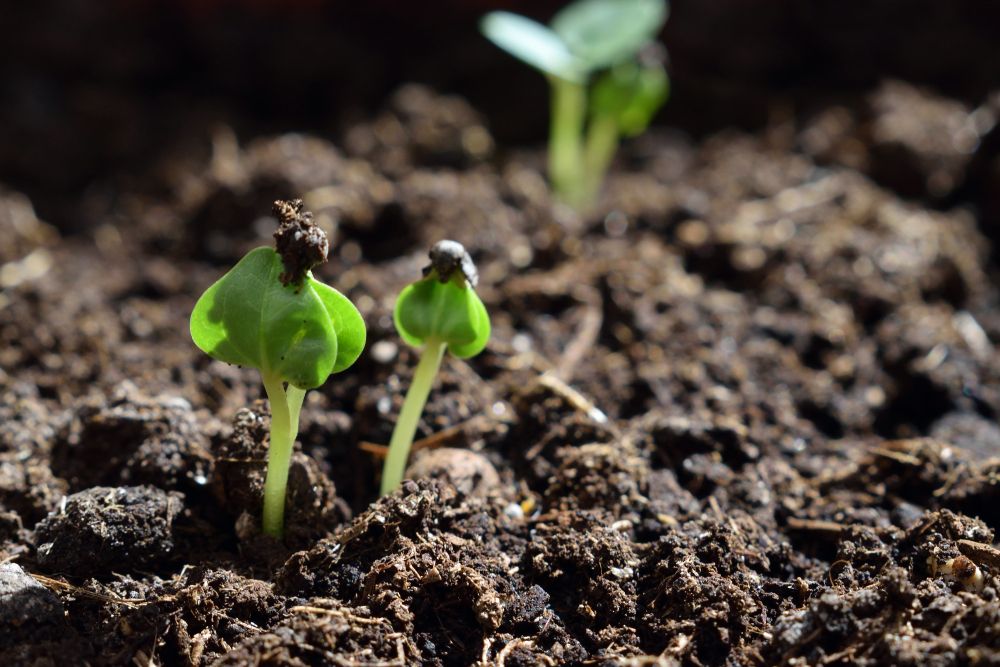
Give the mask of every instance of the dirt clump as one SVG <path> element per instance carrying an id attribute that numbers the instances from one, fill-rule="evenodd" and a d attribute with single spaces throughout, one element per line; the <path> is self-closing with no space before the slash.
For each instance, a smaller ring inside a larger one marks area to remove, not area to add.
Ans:
<path id="1" fill-rule="evenodd" d="M 300 199 L 290 201 L 278 200 L 274 202 L 273 213 L 278 220 L 278 229 L 273 233 L 276 250 L 281 257 L 285 270 L 280 277 L 283 284 L 300 286 L 307 273 L 315 266 L 326 261 L 329 250 L 329 244 L 325 232 L 313 222 L 312 212 L 304 210 L 304 202 Z"/>
<path id="2" fill-rule="evenodd" d="M 500 478 L 491 462 L 481 454 L 465 449 L 443 447 L 415 453 L 404 475 L 405 479 L 439 478 L 452 484 L 461 493 L 466 496 L 487 495 L 495 491 L 500 485 Z"/>
<path id="3" fill-rule="evenodd" d="M 15 563 L 1 563 L 0 568 L 0 659 L 5 664 L 15 665 L 28 664 L 40 665 L 57 664 L 53 659 L 58 654 L 68 655 L 80 650 L 80 640 L 66 623 L 64 608 L 58 597 L 39 583 Z"/>
<path id="4" fill-rule="evenodd" d="M 175 492 L 167 492 L 152 486 L 134 487 L 96 487 L 68 496 L 63 506 L 39 523 L 35 530 L 38 563 L 47 572 L 81 577 L 92 576 L 100 578 L 111 576 L 113 571 L 129 571 L 160 566 L 170 555 L 174 547 L 174 522 L 183 509 L 183 496 Z"/>
<path id="5" fill-rule="evenodd" d="M 131 383 L 122 383 L 107 398 L 99 397 L 86 402 L 77 409 L 70 423 L 62 430 L 53 447 L 52 468 L 61 477 L 69 481 L 72 489 L 77 490 L 100 485 L 123 484 L 128 485 L 151 484 L 163 489 L 194 493 L 202 491 L 210 479 L 212 463 L 206 441 L 197 425 L 191 405 L 183 398 L 166 396 L 154 398 L 146 397 Z"/>

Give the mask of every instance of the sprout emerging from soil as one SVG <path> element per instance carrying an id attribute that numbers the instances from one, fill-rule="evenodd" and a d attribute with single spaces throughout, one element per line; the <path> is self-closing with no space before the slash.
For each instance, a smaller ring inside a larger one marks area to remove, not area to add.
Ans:
<path id="1" fill-rule="evenodd" d="M 445 240 L 437 243 L 430 251 L 430 265 L 424 269 L 424 278 L 405 287 L 398 297 L 394 311 L 394 323 L 401 338 L 411 346 L 424 348 L 392 435 L 381 481 L 381 495 L 388 494 L 400 485 L 418 423 L 446 349 L 457 358 L 469 358 L 481 352 L 490 337 L 490 320 L 484 305 L 475 292 L 478 276 L 470 256 L 462 245 L 454 241 Z"/>
<path id="2" fill-rule="evenodd" d="M 483 34 L 501 48 L 547 75 L 551 89 L 551 109 L 549 147 L 549 177 L 556 195 L 575 208 L 583 209 L 594 203 L 621 136 L 629 137 L 641 134 L 668 97 L 669 80 L 663 66 L 664 52 L 654 39 L 668 17 L 666 0 L 578 0 L 556 14 L 548 26 L 509 12 L 497 11 L 485 16 L 481 24 Z"/>
<path id="3" fill-rule="evenodd" d="M 262 532 L 280 538 L 282 534 L 286 487 L 292 448 L 298 432 L 299 413 L 307 390 L 321 386 L 331 374 L 343 371 L 355 362 L 365 345 L 366 327 L 356 307 L 341 293 L 313 278 L 310 268 L 326 260 L 328 246 L 325 234 L 312 221 L 311 213 L 304 212 L 301 200 L 275 202 L 274 212 L 281 222 L 275 236 L 278 252 L 265 246 L 252 250 L 200 297 L 191 315 L 190 329 L 193 342 L 211 357 L 232 364 L 254 367 L 260 371 L 271 410 L 269 454 L 263 505 Z"/>

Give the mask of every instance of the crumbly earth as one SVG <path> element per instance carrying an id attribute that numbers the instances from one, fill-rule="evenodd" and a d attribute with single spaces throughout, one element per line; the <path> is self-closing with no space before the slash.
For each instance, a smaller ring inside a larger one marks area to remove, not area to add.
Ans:
<path id="1" fill-rule="evenodd" d="M 118 194 L 114 217 L 74 235 L 36 221 L 27 197 L 9 190 L 0 199 L 0 341 L 0 652 L 5 664 L 64 664 L 67 654 L 93 665 L 1000 665 L 1000 551 L 993 546 L 1000 519 L 1000 355 L 1000 312 L 988 231 L 964 207 L 962 183 L 989 179 L 996 145 L 941 141 L 941 127 L 961 138 L 977 110 L 888 84 L 856 106 L 830 108 L 757 134 L 723 133 L 697 143 L 657 130 L 626 147 L 596 211 L 581 217 L 550 200 L 537 152 L 499 156 L 481 117 L 460 99 L 408 85 L 372 120 L 352 125 L 336 145 L 318 136 L 284 134 L 244 142 L 221 130 L 212 156 L 159 164 L 162 181 Z M 369 346 L 356 365 L 307 395 L 290 480 L 286 540 L 280 544 L 257 531 L 269 416 L 256 372 L 211 361 L 190 343 L 185 322 L 198 294 L 250 248 L 270 242 L 272 200 L 301 198 L 331 240 L 329 261 L 313 271 L 354 300 L 369 326 Z M 414 467 L 420 478 L 377 500 L 378 444 L 387 442 L 416 358 L 393 332 L 391 309 L 396 291 L 419 275 L 429 247 L 442 238 L 462 242 L 476 262 L 494 333 L 487 351 L 468 362 L 447 358 L 421 423 Z M 893 187 L 941 207 L 900 199 Z"/>
<path id="2" fill-rule="evenodd" d="M 313 222 L 311 212 L 303 210 L 304 204 L 301 199 L 290 201 L 278 200 L 273 203 L 272 211 L 279 223 L 274 235 L 275 249 L 282 259 L 285 270 L 279 278 L 285 285 L 301 285 L 307 274 L 314 266 L 326 261 L 329 250 L 329 243 L 324 231 Z"/>

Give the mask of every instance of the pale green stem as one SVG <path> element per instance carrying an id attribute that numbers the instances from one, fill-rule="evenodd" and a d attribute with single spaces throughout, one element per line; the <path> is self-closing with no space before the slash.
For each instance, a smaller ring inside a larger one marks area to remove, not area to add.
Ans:
<path id="1" fill-rule="evenodd" d="M 270 439 L 267 470 L 264 491 L 262 529 L 264 533 L 280 539 L 283 533 L 283 520 L 287 482 L 293 444 L 297 433 L 299 412 L 305 392 L 291 386 L 287 395 L 280 377 L 263 376 L 263 381 L 271 410 Z"/>
<path id="2" fill-rule="evenodd" d="M 393 432 L 383 470 L 380 494 L 385 495 L 393 491 L 401 484 L 418 423 L 427 400 L 446 348 L 446 344 L 434 338 L 428 338 L 426 342 Z"/>
<path id="3" fill-rule="evenodd" d="M 582 84 L 550 76 L 551 92 L 551 120 L 549 140 L 549 175 L 553 189 L 559 198 L 573 206 L 578 206 L 583 194 L 583 135 L 586 113 L 586 87 Z"/>
<path id="4" fill-rule="evenodd" d="M 289 384 L 286 390 L 287 402 L 289 410 L 290 420 L 290 425 L 289 429 L 291 442 L 294 444 L 299 428 L 299 419 L 301 410 L 306 392 L 307 391 Z"/>
<path id="5" fill-rule="evenodd" d="M 591 119 L 588 130 L 584 161 L 585 172 L 582 205 L 591 206 L 596 200 L 604 180 L 605 175 L 617 149 L 619 141 L 619 128 L 617 123 L 613 118 L 606 116 L 599 116 Z"/>

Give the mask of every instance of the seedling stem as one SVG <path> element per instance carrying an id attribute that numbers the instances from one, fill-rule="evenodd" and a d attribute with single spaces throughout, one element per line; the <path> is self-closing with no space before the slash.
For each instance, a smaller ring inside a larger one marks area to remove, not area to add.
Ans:
<path id="1" fill-rule="evenodd" d="M 402 481 L 408 458 L 410 446 L 415 436 L 419 420 L 424 408 L 448 344 L 435 337 L 427 337 L 420 360 L 415 370 L 411 385 L 407 392 L 399 417 L 392 434 L 381 482 L 381 495 L 386 495 L 398 487 Z"/>
<path id="2" fill-rule="evenodd" d="M 549 162 L 550 176 L 555 190 L 561 193 L 567 203 L 574 207 L 583 205 L 586 194 L 582 188 L 584 169 L 580 138 L 584 129 L 587 107 L 587 91 L 585 85 L 550 75 L 552 95 L 552 107 L 550 131 Z"/>
<path id="3" fill-rule="evenodd" d="M 593 117 L 588 128 L 584 159 L 583 157 L 584 172 L 582 194 L 576 202 L 571 202 L 575 206 L 585 209 L 593 204 L 609 166 L 612 161 L 618 146 L 620 134 L 618 124 L 615 119 L 604 116 Z"/>
<path id="4" fill-rule="evenodd" d="M 271 409 L 270 440 L 267 471 L 265 483 L 262 517 L 262 529 L 264 533 L 278 537 L 283 534 L 283 520 L 288 476 L 294 441 L 298 432 L 299 416 L 306 391 L 289 384 L 286 389 L 280 377 L 272 376 L 263 376 L 263 382 Z"/>
<path id="5" fill-rule="evenodd" d="M 423 350 L 392 435 L 388 453 L 384 463 L 380 489 L 382 496 L 390 493 L 401 484 L 410 450 L 420 418 L 446 349 L 457 358 L 469 358 L 482 352 L 490 336 L 489 315 L 474 289 L 478 281 L 478 272 L 469 254 L 461 244 L 449 239 L 436 243 L 429 253 L 431 264 L 423 269 L 423 278 L 405 287 L 397 299 L 393 314 L 393 320 L 400 337 L 409 345 Z"/>

